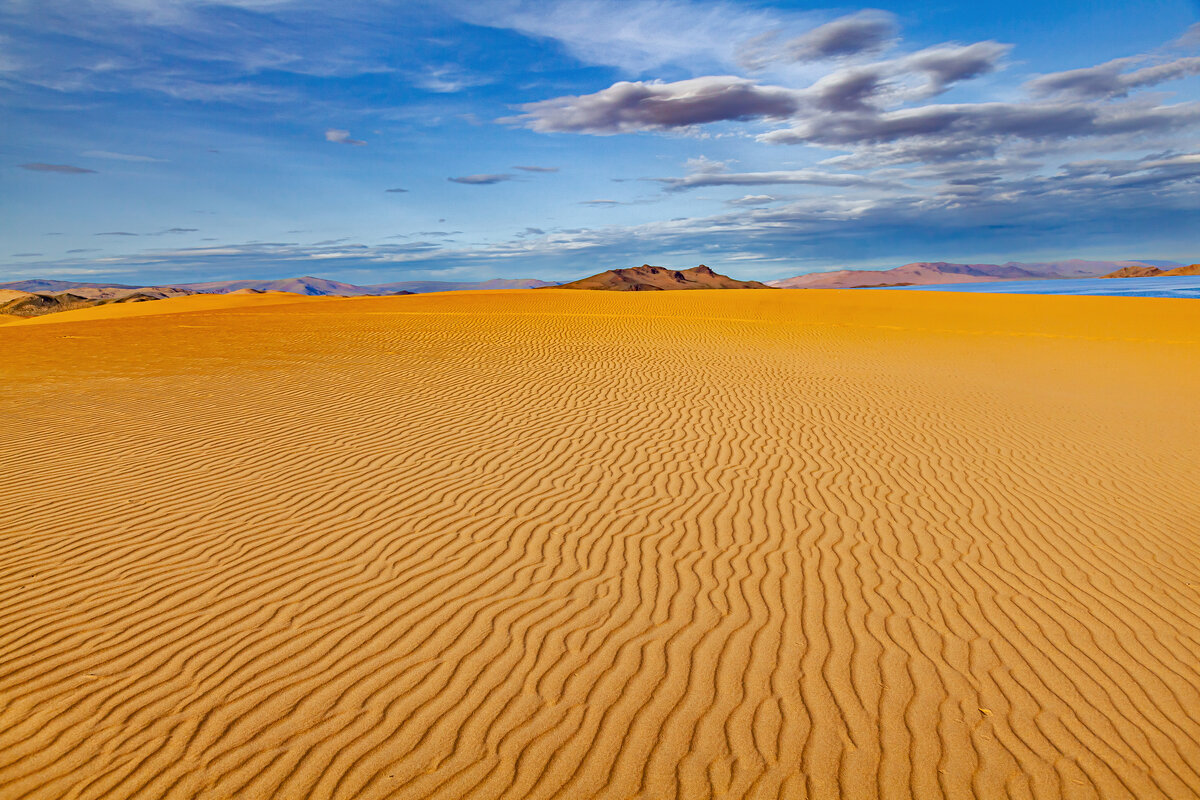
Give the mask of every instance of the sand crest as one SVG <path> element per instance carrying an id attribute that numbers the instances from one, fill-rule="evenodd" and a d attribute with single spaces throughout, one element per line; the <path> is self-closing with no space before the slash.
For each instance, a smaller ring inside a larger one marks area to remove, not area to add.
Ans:
<path id="1" fill-rule="evenodd" d="M 577 292 L 542 290 L 264 303 L 264 295 L 190 297 L 62 314 L 0 326 L 0 798 L 673 798 L 1194 797 L 1200 794 L 1200 424 L 1200 317 L 1192 300 L 810 291 Z"/>

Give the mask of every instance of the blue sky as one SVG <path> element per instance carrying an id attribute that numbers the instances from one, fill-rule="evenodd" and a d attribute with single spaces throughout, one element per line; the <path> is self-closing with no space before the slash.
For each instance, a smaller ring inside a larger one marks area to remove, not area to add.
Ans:
<path id="1" fill-rule="evenodd" d="M 33 277 L 154 283 L 310 274 L 361 283 L 410 279 L 567 278 L 645 262 L 675 266 L 708 265 L 740 277 L 771 278 L 842 266 L 893 266 L 915 260 L 1030 261 L 1075 257 L 1198 260 L 1200 220 L 1200 4 L 1178 1 L 896 2 L 859 6 L 691 0 L 460 0 L 358 3 L 350 0 L 10 0 L 0 6 L 0 281 Z"/>

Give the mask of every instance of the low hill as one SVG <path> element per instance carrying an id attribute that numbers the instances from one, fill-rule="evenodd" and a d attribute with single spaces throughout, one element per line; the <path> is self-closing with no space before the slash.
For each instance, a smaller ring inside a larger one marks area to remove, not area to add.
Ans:
<path id="1" fill-rule="evenodd" d="M 124 291 L 114 296 L 88 296 L 82 293 L 87 289 L 82 289 L 75 292 L 41 293 L 21 292 L 13 290 L 0 290 L 0 314 L 21 318 L 31 318 L 61 312 L 95 307 L 104 305 L 136 303 L 163 299 L 168 296 L 184 296 L 189 293 L 166 294 L 149 290 L 140 290 Z"/>
<path id="2" fill-rule="evenodd" d="M 1200 264 L 1193 264 L 1184 266 L 1165 271 L 1163 274 L 1164 277 L 1190 276 L 1200 275 Z"/>
<path id="3" fill-rule="evenodd" d="M 634 268 L 613 269 L 573 282 L 563 284 L 557 288 L 569 289 L 623 291 L 650 291 L 704 289 L 764 289 L 772 288 L 758 281 L 741 281 L 716 273 L 705 265 L 683 270 L 674 270 L 657 266 L 644 265 Z"/>
<path id="4" fill-rule="evenodd" d="M 1132 266 L 1123 268 L 1102 276 L 1102 278 L 1134 278 L 1157 277 L 1176 277 L 1200 275 L 1200 264 L 1191 264 L 1193 265 L 1182 266 L 1167 270 L 1163 270 L 1153 266 L 1138 267 Z"/>
<path id="5" fill-rule="evenodd" d="M 11 325 L 36 325 L 119 319 L 184 313 L 196 311 L 231 310 L 271 305 L 327 302 L 326 298 L 279 292 L 232 292 L 220 294 L 196 293 L 190 295 L 164 298 L 155 302 L 143 302 L 133 299 L 99 302 L 92 305 L 65 309 L 63 313 L 55 313 L 23 318 L 8 317 Z"/>
<path id="6" fill-rule="evenodd" d="M 902 285 L 921 285 L 986 282 L 991 281 L 1101 277 L 1114 270 L 1125 268 L 1145 269 L 1151 266 L 1141 262 L 1115 261 L 1092 261 L 1074 259 L 1065 261 L 1028 263 L 1012 262 L 1001 264 L 964 264 L 945 262 L 917 262 L 886 270 L 838 270 L 812 273 L 769 282 L 767 284 L 780 288 L 861 288 Z"/>
<path id="7" fill-rule="evenodd" d="M 0 283 L 0 290 L 12 290 L 30 293 L 56 293 L 81 289 L 115 289 L 134 290 L 144 288 L 140 286 L 110 283 L 80 282 L 46 279 L 30 279 L 26 280 Z"/>
<path id="8" fill-rule="evenodd" d="M 1139 277 L 1154 277 L 1164 275 L 1164 271 L 1156 267 L 1150 266 L 1127 266 L 1113 272 L 1099 277 L 1107 279 Z"/>

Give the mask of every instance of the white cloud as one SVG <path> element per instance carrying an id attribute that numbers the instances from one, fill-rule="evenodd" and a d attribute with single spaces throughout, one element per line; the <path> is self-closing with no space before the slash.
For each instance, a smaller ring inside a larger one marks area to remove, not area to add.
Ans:
<path id="1" fill-rule="evenodd" d="M 83 156 L 94 158 L 132 162 L 163 163 L 167 160 L 147 156 L 96 150 L 90 150 L 82 153 Z"/>
<path id="2" fill-rule="evenodd" d="M 541 0 L 455 0 L 447 6 L 457 17 L 473 24 L 514 30 L 530 37 L 557 41 L 571 54 L 585 63 L 615 66 L 634 76 L 667 64 L 686 64 L 693 68 L 720 65 L 737 64 L 740 43 L 794 21 L 797 16 L 728 2 L 689 2 L 685 0 L 627 0 L 616 5 L 608 0 L 561 0 L 552 3 Z"/>
<path id="3" fill-rule="evenodd" d="M 325 131 L 325 139 L 329 142 L 357 146 L 361 146 L 367 143 L 364 141 L 351 138 L 349 130 L 335 129 L 330 128 Z"/>

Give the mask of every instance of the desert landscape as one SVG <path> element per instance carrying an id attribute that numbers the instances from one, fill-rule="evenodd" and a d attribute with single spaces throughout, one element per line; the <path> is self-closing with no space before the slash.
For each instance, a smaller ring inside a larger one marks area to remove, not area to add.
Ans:
<path id="1" fill-rule="evenodd" d="M 852 291 L 585 292 L 550 288 L 341 299 L 281 293 L 203 295 L 69 311 L 0 325 L 0 514 L 0 795 L 6 798 L 1193 797 L 1200 793 L 1200 490 L 1197 486 L 1200 319 L 1191 300 Z"/>
<path id="2" fill-rule="evenodd" d="M 1200 800 L 1200 6 L 1196 0 L 825 4 L 806 0 L 43 0 L 0 3 L 0 800 Z"/>

